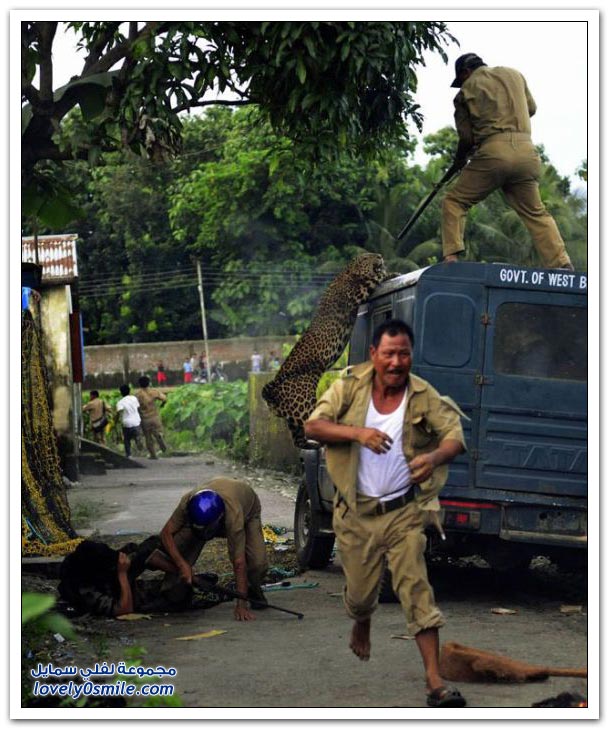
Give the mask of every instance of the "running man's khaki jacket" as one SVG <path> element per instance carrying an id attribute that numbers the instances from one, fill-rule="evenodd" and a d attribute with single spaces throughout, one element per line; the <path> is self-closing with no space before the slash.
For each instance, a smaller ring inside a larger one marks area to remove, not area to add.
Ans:
<path id="1" fill-rule="evenodd" d="M 460 415 L 464 415 L 456 403 L 447 397 L 441 396 L 428 382 L 410 373 L 407 384 L 407 400 L 403 430 L 403 448 L 406 460 L 410 462 L 416 455 L 433 451 L 444 439 L 453 439 L 465 444 Z M 336 423 L 363 428 L 372 392 L 374 369 L 371 361 L 362 364 L 347 368 L 320 398 L 309 420 L 323 419 Z M 349 508 L 356 509 L 356 494 L 360 444 L 355 442 L 327 444 L 326 458 L 328 471 L 342 499 Z M 447 479 L 449 466 L 445 464 L 434 469 L 431 478 L 416 487 L 415 500 L 423 510 L 439 511 L 440 507 L 438 496 Z"/>

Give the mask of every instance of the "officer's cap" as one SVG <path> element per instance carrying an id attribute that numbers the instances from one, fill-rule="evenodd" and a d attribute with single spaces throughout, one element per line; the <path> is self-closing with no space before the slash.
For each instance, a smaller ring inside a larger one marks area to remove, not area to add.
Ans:
<path id="1" fill-rule="evenodd" d="M 474 53 L 467 53 L 460 56 L 455 63 L 455 73 L 456 75 L 450 87 L 460 88 L 462 84 L 458 77 L 463 70 L 470 69 L 474 69 L 486 65 L 478 55 Z"/>

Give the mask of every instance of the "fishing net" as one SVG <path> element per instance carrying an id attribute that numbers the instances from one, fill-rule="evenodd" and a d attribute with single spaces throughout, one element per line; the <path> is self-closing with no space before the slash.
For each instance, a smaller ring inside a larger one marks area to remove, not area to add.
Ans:
<path id="1" fill-rule="evenodd" d="M 22 313 L 21 367 L 22 409 L 21 449 L 22 471 L 22 550 L 23 556 L 65 554 L 72 551 L 80 541 L 70 523 L 70 512 L 61 471 L 55 433 L 53 427 L 49 380 L 44 361 L 41 332 L 30 311 L 26 309 Z"/>

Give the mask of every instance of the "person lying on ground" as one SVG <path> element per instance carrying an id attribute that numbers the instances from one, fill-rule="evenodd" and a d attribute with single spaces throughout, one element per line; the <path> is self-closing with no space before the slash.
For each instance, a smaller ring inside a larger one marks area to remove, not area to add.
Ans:
<path id="1" fill-rule="evenodd" d="M 151 583 L 152 589 L 148 589 L 138 578 L 145 569 L 160 570 L 164 572 L 176 572 L 176 567 L 156 552 L 159 537 L 150 537 L 139 545 L 131 543 L 116 550 L 103 543 L 85 539 L 63 560 L 60 570 L 60 582 L 58 588 L 61 597 L 80 613 L 88 612 L 97 615 L 115 617 L 132 612 L 167 611 L 181 607 L 176 603 L 166 599 L 158 591 L 158 584 Z"/>

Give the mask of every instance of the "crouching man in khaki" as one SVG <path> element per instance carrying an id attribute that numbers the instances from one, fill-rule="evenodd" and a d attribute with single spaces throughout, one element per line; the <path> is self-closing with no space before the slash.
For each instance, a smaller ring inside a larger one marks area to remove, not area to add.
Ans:
<path id="1" fill-rule="evenodd" d="M 268 565 L 261 521 L 261 506 L 259 498 L 252 488 L 245 482 L 225 477 L 217 477 L 184 494 L 173 513 L 161 531 L 156 558 L 165 558 L 176 567 L 169 570 L 161 588 L 161 595 L 178 604 L 188 599 L 192 591 L 193 577 L 193 568 L 206 542 L 214 538 L 226 538 L 228 553 L 234 569 L 236 590 L 261 604 L 256 609 L 265 607 L 266 599 L 261 586 Z M 245 600 L 237 599 L 234 611 L 235 619 L 241 621 L 255 620 L 255 616 L 251 613 Z"/>
<path id="2" fill-rule="evenodd" d="M 332 522 L 346 579 L 344 601 L 348 614 L 354 621 L 350 642 L 351 649 L 362 660 L 368 660 L 371 648 L 370 636 L 371 616 L 376 608 L 385 559 L 392 574 L 393 586 L 405 612 L 409 631 L 413 633 L 424 664 L 428 706 L 459 707 L 466 704 L 458 690 L 444 685 L 439 670 L 439 628 L 445 623 L 428 580 L 424 552 L 426 544 L 424 527 L 437 516 L 439 506 L 438 495 L 447 478 L 447 464 L 466 449 L 457 405 L 442 396 L 428 383 L 410 373 L 414 338 L 411 328 L 401 320 L 390 320 L 381 324 L 373 334 L 369 362 L 351 368 L 325 392 L 305 425 L 306 437 L 327 445 L 327 467 L 337 489 Z"/>

